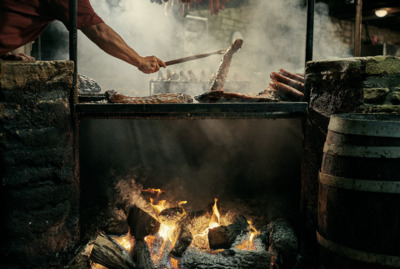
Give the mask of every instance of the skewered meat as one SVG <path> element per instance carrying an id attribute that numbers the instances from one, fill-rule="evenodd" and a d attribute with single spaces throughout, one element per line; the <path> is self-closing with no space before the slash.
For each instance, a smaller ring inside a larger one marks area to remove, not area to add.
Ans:
<path id="1" fill-rule="evenodd" d="M 189 77 L 189 81 L 193 82 L 197 82 L 198 81 L 195 75 L 192 70 L 188 70 Z"/>
<path id="2" fill-rule="evenodd" d="M 289 72 L 283 69 L 279 69 L 279 73 L 282 75 L 295 80 L 300 82 L 304 84 L 305 81 L 304 76 L 305 75 L 296 74 Z"/>
<path id="3" fill-rule="evenodd" d="M 283 69 L 279 69 L 279 72 L 273 72 L 269 75 L 271 79 L 267 88 L 257 96 L 266 95 L 264 94 L 271 95 L 281 100 L 288 101 L 298 101 L 304 97 L 304 77 L 300 74 L 295 74 L 287 71 Z"/>
<path id="4" fill-rule="evenodd" d="M 114 103 L 137 104 L 150 104 L 173 103 L 193 103 L 193 98 L 187 94 L 177 93 L 172 93 L 158 94 L 150 96 L 142 97 L 137 97 L 127 96 L 119 94 L 116 90 L 111 90 L 105 92 L 106 97 L 109 102 Z"/>
<path id="5" fill-rule="evenodd" d="M 210 91 L 195 97 L 195 99 L 201 103 L 209 103 L 230 102 L 273 102 L 278 101 L 277 99 L 271 96 L 266 95 L 260 96 L 254 96 L 242 94 L 234 93 L 229 93 L 222 91 Z"/>
<path id="6" fill-rule="evenodd" d="M 222 91 L 224 86 L 225 80 L 229 71 L 229 69 L 233 54 L 239 50 L 242 47 L 243 41 L 242 39 L 236 39 L 235 41 L 227 51 L 223 57 L 222 61 L 218 69 L 217 74 L 213 81 L 212 82 L 210 89 L 210 91 Z"/>
<path id="7" fill-rule="evenodd" d="M 273 81 L 277 81 L 283 83 L 292 87 L 302 92 L 304 91 L 304 83 L 298 81 L 285 76 L 276 72 L 272 72 L 270 75 L 270 77 Z"/>
<path id="8" fill-rule="evenodd" d="M 181 72 L 180 70 L 179 76 L 180 74 L 180 81 L 188 81 L 188 79 L 182 70 Z"/>
<path id="9" fill-rule="evenodd" d="M 296 100 L 301 99 L 304 95 L 302 92 L 290 86 L 280 82 L 273 80 L 271 80 L 269 84 L 274 90 L 283 94 L 279 94 L 280 97 L 286 97 L 290 99 L 294 99 Z"/>

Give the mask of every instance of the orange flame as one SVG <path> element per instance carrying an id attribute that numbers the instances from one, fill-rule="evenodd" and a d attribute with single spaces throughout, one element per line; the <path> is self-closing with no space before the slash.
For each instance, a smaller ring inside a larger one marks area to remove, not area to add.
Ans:
<path id="1" fill-rule="evenodd" d="M 160 214 L 161 211 L 167 208 L 166 205 L 166 200 L 162 200 L 157 203 L 159 204 L 154 204 L 154 199 L 150 198 L 150 202 L 157 215 Z"/>
<path id="2" fill-rule="evenodd" d="M 179 261 L 176 259 L 172 257 L 171 256 L 170 261 L 171 269 L 179 269 Z"/>
<path id="3" fill-rule="evenodd" d="M 255 246 L 253 241 L 256 235 L 258 235 L 260 232 L 255 229 L 251 221 L 247 221 L 249 225 L 250 234 L 249 235 L 248 239 L 247 239 L 241 244 L 236 246 L 236 248 L 244 250 L 255 250 Z"/>
<path id="4" fill-rule="evenodd" d="M 182 201 L 178 203 L 179 208 L 180 207 L 184 204 L 187 204 L 187 201 Z"/>
<path id="5" fill-rule="evenodd" d="M 114 240 L 126 250 L 129 251 L 132 249 L 133 240 L 128 231 L 127 235 L 118 237 L 113 237 Z"/>
<path id="6" fill-rule="evenodd" d="M 148 188 L 141 191 L 144 192 L 148 192 L 152 194 L 156 194 L 156 198 L 158 198 L 163 191 L 164 193 L 164 191 L 160 189 Z"/>
<path id="7" fill-rule="evenodd" d="M 214 200 L 215 202 L 212 209 L 213 210 L 213 214 L 210 221 L 209 226 L 209 228 L 214 228 L 220 226 L 220 214 L 218 209 L 217 204 L 218 199 L 216 197 Z"/>

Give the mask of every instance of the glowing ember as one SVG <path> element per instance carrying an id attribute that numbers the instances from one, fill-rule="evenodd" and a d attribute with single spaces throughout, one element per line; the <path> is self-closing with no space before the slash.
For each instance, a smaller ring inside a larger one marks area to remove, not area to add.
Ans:
<path id="1" fill-rule="evenodd" d="M 179 262 L 178 260 L 171 257 L 170 261 L 171 269 L 179 269 Z"/>
<path id="2" fill-rule="evenodd" d="M 118 237 L 113 237 L 114 240 L 125 249 L 128 251 L 132 250 L 133 240 L 131 237 L 129 232 L 128 231 L 127 235 Z"/>
<path id="3" fill-rule="evenodd" d="M 154 264 L 157 264 L 161 258 L 163 253 L 163 250 L 165 245 L 165 241 L 159 236 L 155 236 L 151 235 L 152 236 L 147 236 L 145 237 L 145 241 L 149 247 L 151 258 Z"/>

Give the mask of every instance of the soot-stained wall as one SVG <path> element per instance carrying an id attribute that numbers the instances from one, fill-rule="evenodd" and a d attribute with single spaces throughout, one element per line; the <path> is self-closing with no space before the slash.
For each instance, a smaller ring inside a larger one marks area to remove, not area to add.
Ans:
<path id="1" fill-rule="evenodd" d="M 100 120 L 92 119 L 80 122 L 80 155 L 82 206 L 81 217 L 84 230 L 91 226 L 90 222 L 103 216 L 117 194 L 114 187 L 118 181 L 131 179 L 145 188 L 162 188 L 170 198 L 180 201 L 188 201 L 186 207 L 192 209 L 202 209 L 218 196 L 220 203 L 241 200 L 262 202 L 265 210 L 259 213 L 271 220 L 280 217 L 295 218 L 299 207 L 299 192 L 302 136 L 300 119 L 260 120 Z M 99 211 L 85 210 L 94 207 Z"/>

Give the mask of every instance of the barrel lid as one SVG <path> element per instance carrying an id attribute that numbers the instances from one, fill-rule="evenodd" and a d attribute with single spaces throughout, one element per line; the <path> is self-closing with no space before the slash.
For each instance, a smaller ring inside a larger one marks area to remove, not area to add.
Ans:
<path id="1" fill-rule="evenodd" d="M 378 114 L 336 114 L 331 116 L 329 124 L 328 129 L 335 132 L 345 134 L 361 135 L 370 136 L 389 137 L 400 138 L 400 115 Z"/>

